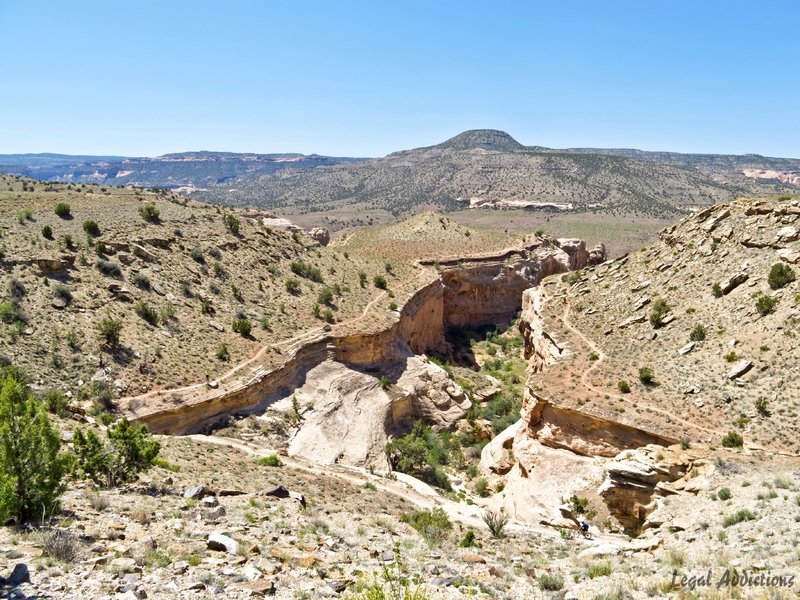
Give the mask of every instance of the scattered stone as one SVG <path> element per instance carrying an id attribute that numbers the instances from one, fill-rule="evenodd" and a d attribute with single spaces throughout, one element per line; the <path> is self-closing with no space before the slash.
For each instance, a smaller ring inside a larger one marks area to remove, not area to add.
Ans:
<path id="1" fill-rule="evenodd" d="M 678 354 L 682 356 L 687 354 L 693 350 L 695 348 L 696 344 L 695 342 L 690 342 L 678 350 Z"/>
<path id="2" fill-rule="evenodd" d="M 787 226 L 778 230 L 776 234 L 776 240 L 780 242 L 790 242 L 798 239 L 800 232 L 798 232 L 798 229 L 792 226 Z"/>
<path id="3" fill-rule="evenodd" d="M 214 533 L 209 535 L 207 542 L 207 547 L 209 550 L 224 551 L 230 554 L 237 554 L 239 549 L 239 545 L 237 541 L 225 535 L 217 533 Z"/>
<path id="4" fill-rule="evenodd" d="M 263 494 L 267 496 L 275 497 L 280 498 L 287 498 L 290 496 L 290 492 L 282 485 L 278 485 L 264 490 Z"/>
<path id="5" fill-rule="evenodd" d="M 7 581 L 8 585 L 12 587 L 16 587 L 22 584 L 31 582 L 29 569 L 27 565 L 23 563 L 17 563 L 14 567 Z"/>
<path id="6" fill-rule="evenodd" d="M 195 499 L 199 500 L 212 493 L 209 489 L 202 485 L 188 488 L 184 491 L 183 496 L 186 499 Z"/>
<path id="7" fill-rule="evenodd" d="M 645 289 L 651 285 L 651 281 L 649 280 L 645 280 L 634 286 L 631 290 L 633 292 L 637 292 Z"/>
<path id="8" fill-rule="evenodd" d="M 200 505 L 205 508 L 213 508 L 219 506 L 219 502 L 217 498 L 213 495 L 203 496 L 200 501 Z"/>
<path id="9" fill-rule="evenodd" d="M 749 277 L 747 273 L 743 272 L 738 272 L 740 273 L 735 274 L 724 281 L 720 285 L 722 292 L 726 295 L 734 289 L 746 281 Z"/>
<path id="10" fill-rule="evenodd" d="M 110 564 L 111 567 L 116 570 L 125 573 L 132 573 L 137 570 L 137 566 L 136 561 L 132 558 L 124 557 L 120 557 L 112 560 Z"/>
<path id="11" fill-rule="evenodd" d="M 735 379 L 745 374 L 753 367 L 753 362 L 743 359 L 738 361 L 732 366 L 727 375 L 728 379 Z"/>
<path id="12" fill-rule="evenodd" d="M 623 329 L 633 324 L 640 323 L 645 321 L 647 317 L 643 314 L 639 315 L 636 315 L 629 317 L 621 322 L 618 326 L 618 328 Z"/>
<path id="13" fill-rule="evenodd" d="M 486 560 L 484 557 L 477 554 L 471 553 L 467 553 L 462 556 L 462 561 L 468 563 L 485 564 Z"/>

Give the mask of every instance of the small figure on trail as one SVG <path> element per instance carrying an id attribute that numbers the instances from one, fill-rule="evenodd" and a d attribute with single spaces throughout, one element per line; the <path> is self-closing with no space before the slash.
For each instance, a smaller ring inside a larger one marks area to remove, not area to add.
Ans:
<path id="1" fill-rule="evenodd" d="M 589 525 L 587 522 L 583 521 L 582 521 L 580 525 L 583 532 L 586 533 L 589 531 Z"/>

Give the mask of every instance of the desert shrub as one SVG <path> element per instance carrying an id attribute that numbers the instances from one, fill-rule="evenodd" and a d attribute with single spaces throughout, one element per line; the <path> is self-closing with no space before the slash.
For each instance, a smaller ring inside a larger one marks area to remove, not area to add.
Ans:
<path id="1" fill-rule="evenodd" d="M 392 383 L 390 378 L 386 375 L 382 375 L 379 380 L 382 389 L 384 390 L 388 390 L 391 386 Z"/>
<path id="2" fill-rule="evenodd" d="M 190 252 L 190 257 L 194 260 L 199 263 L 204 263 L 205 261 L 204 253 L 202 248 L 196 245 Z"/>
<path id="3" fill-rule="evenodd" d="M 625 380 L 620 380 L 617 385 L 618 388 L 621 393 L 628 393 L 631 391 L 630 384 Z"/>
<path id="4" fill-rule="evenodd" d="M 138 209 L 139 215 L 145 220 L 152 223 L 157 223 L 160 219 L 160 212 L 154 202 L 147 202 Z"/>
<path id="5" fill-rule="evenodd" d="M 438 507 L 433 509 L 428 509 L 416 510 L 409 513 L 405 513 L 401 516 L 401 520 L 409 524 L 420 533 L 420 534 L 431 546 L 440 544 L 447 539 L 453 526 L 443 509 Z"/>
<path id="6" fill-rule="evenodd" d="M 68 218 L 71 214 L 71 208 L 69 204 L 64 202 L 61 202 L 55 205 L 54 211 L 56 215 L 63 219 Z"/>
<path id="7" fill-rule="evenodd" d="M 323 319 L 328 323 L 332 323 L 336 320 L 335 319 L 333 312 L 329 309 L 325 309 L 322 314 Z"/>
<path id="8" fill-rule="evenodd" d="M 119 344 L 121 331 L 123 327 L 122 321 L 114 319 L 109 316 L 109 317 L 102 319 L 98 325 L 99 334 L 102 341 L 109 346 L 114 347 Z"/>
<path id="9" fill-rule="evenodd" d="M 578 515 L 581 515 L 586 513 L 588 505 L 588 499 L 585 497 L 580 497 L 576 495 L 572 495 L 567 501 L 567 505 L 568 504 L 572 512 Z"/>
<path id="10" fill-rule="evenodd" d="M 282 462 L 276 454 L 273 454 L 259 458 L 257 462 L 260 466 L 271 467 L 277 468 L 283 466 Z"/>
<path id="11" fill-rule="evenodd" d="M 722 487 L 717 493 L 718 498 L 723 501 L 728 500 L 732 497 L 732 494 L 730 489 L 726 487 Z"/>
<path id="12" fill-rule="evenodd" d="M 163 306 L 159 308 L 158 312 L 158 316 L 159 320 L 163 323 L 167 323 L 175 317 L 175 307 L 172 303 L 168 301 Z"/>
<path id="13" fill-rule="evenodd" d="M 9 324 L 20 322 L 25 322 L 26 318 L 23 311 L 16 301 L 11 300 L 1 303 L 0 304 L 0 321 Z"/>
<path id="14" fill-rule="evenodd" d="M 504 510 L 500 509 L 498 512 L 487 510 L 482 514 L 482 519 L 489 529 L 493 536 L 498 539 L 505 537 L 504 530 L 509 520 L 509 519 Z"/>
<path id="15" fill-rule="evenodd" d="M 13 368 L 4 367 L 0 369 L 0 523 L 4 523 L 11 517 L 19 524 L 37 518 L 45 518 L 53 512 L 57 505 L 58 498 L 64 489 L 62 481 L 68 465 L 68 458 L 60 452 L 60 434 L 52 426 L 41 402 L 32 396 L 27 386 Z"/>
<path id="16" fill-rule="evenodd" d="M 149 290 L 151 286 L 150 280 L 145 274 L 139 273 L 134 273 L 131 278 L 133 284 L 137 287 L 143 290 Z"/>
<path id="17" fill-rule="evenodd" d="M 228 361 L 230 357 L 229 351 L 226 343 L 222 343 L 219 347 L 216 354 L 217 358 L 222 361 Z"/>
<path id="18" fill-rule="evenodd" d="M 135 303 L 134 308 L 135 313 L 149 324 L 155 326 L 158 321 L 158 315 L 157 310 L 145 302 L 140 300 Z"/>
<path id="19" fill-rule="evenodd" d="M 385 290 L 387 287 L 387 282 L 386 278 L 382 275 L 375 275 L 373 278 L 373 283 L 376 288 Z"/>
<path id="20" fill-rule="evenodd" d="M 81 542 L 79 537 L 67 530 L 61 529 L 45 529 L 37 532 L 34 537 L 36 542 L 42 549 L 43 555 L 65 563 L 73 563 L 81 556 L 82 552 Z"/>
<path id="21" fill-rule="evenodd" d="M 461 541 L 459 542 L 459 546 L 463 548 L 468 548 L 477 546 L 477 543 L 475 534 L 472 530 L 468 530 L 465 534 Z"/>
<path id="22" fill-rule="evenodd" d="M 398 308 L 398 306 L 396 302 L 393 301 L 389 303 L 388 308 L 391 311 L 396 311 Z"/>
<path id="23" fill-rule="evenodd" d="M 18 223 L 22 224 L 26 221 L 33 220 L 33 213 L 31 209 L 23 209 L 16 214 L 16 218 Z"/>
<path id="24" fill-rule="evenodd" d="M 733 431 L 729 431 L 722 439 L 722 443 L 723 447 L 730 448 L 741 448 L 743 445 L 743 439 L 741 435 L 737 432 Z"/>
<path id="25" fill-rule="evenodd" d="M 201 314 L 213 314 L 214 311 L 211 300 L 204 297 L 201 301 Z"/>
<path id="26" fill-rule="evenodd" d="M 121 271 L 120 267 L 117 263 L 103 259 L 98 259 L 95 265 L 98 270 L 104 275 L 117 278 L 121 276 Z"/>
<path id="27" fill-rule="evenodd" d="M 766 417 L 770 415 L 768 404 L 768 400 L 764 397 L 760 397 L 755 400 L 754 405 L 758 413 L 762 416 Z"/>
<path id="28" fill-rule="evenodd" d="M 52 294 L 54 298 L 64 299 L 63 300 L 68 303 L 72 301 L 72 293 L 69 287 L 63 284 L 59 283 L 52 286 Z"/>
<path id="29" fill-rule="evenodd" d="M 99 227 L 97 223 L 93 220 L 90 219 L 83 222 L 83 229 L 89 236 L 96 237 L 100 236 L 101 232 Z"/>
<path id="30" fill-rule="evenodd" d="M 558 591 L 562 589 L 564 584 L 564 578 L 558 574 L 542 573 L 537 578 L 540 589 L 544 591 Z"/>
<path id="31" fill-rule="evenodd" d="M 638 371 L 639 380 L 645 385 L 652 385 L 654 382 L 654 375 L 653 371 L 651 367 L 641 367 Z"/>
<path id="32" fill-rule="evenodd" d="M 331 288 L 326 286 L 320 290 L 317 298 L 317 302 L 322 305 L 330 305 L 333 301 L 334 297 L 334 293 Z"/>
<path id="33" fill-rule="evenodd" d="M 611 564 L 607 562 L 598 562 L 590 565 L 587 571 L 587 574 L 590 579 L 593 579 L 599 577 L 607 576 L 611 574 L 612 570 Z"/>
<path id="34" fill-rule="evenodd" d="M 367 274 L 362 271 L 358 273 L 360 287 L 364 288 L 366 286 L 367 278 Z"/>
<path id="35" fill-rule="evenodd" d="M 726 528 L 735 525 L 739 523 L 749 521 L 756 520 L 756 515 L 747 509 L 743 509 L 736 512 L 735 514 L 724 517 L 722 524 Z"/>
<path id="36" fill-rule="evenodd" d="M 715 298 L 719 298 L 723 296 L 723 291 L 720 284 L 715 282 L 712 286 L 712 294 Z"/>
<path id="37" fill-rule="evenodd" d="M 765 295 L 760 295 L 756 301 L 756 309 L 763 317 L 772 312 L 773 312 L 778 302 L 777 298 L 771 296 Z"/>
<path id="38" fill-rule="evenodd" d="M 12 277 L 9 281 L 7 287 L 8 292 L 11 297 L 17 300 L 23 298 L 26 293 L 26 289 L 23 283 L 19 279 Z"/>
<path id="39" fill-rule="evenodd" d="M 487 497 L 490 495 L 490 491 L 488 481 L 484 478 L 480 478 L 475 481 L 474 486 L 475 492 L 481 497 Z"/>
<path id="40" fill-rule="evenodd" d="M 45 392 L 43 399 L 44 406 L 49 413 L 57 415 L 61 417 L 66 417 L 69 413 L 69 401 L 67 397 L 57 389 L 51 388 Z"/>
<path id="41" fill-rule="evenodd" d="M 269 317 L 266 315 L 262 315 L 262 316 L 259 323 L 260 323 L 261 328 L 268 331 L 271 329 L 271 325 Z"/>
<path id="42" fill-rule="evenodd" d="M 233 214 L 229 213 L 224 216 L 223 221 L 226 228 L 231 234 L 238 236 L 240 231 L 240 219 Z"/>
<path id="43" fill-rule="evenodd" d="M 100 486 L 112 487 L 135 480 L 140 472 L 145 471 L 153 465 L 160 450 L 160 444 L 151 437 L 144 425 L 135 426 L 124 418 L 107 429 L 105 443 L 91 428 L 85 432 L 80 429 L 76 430 L 73 440 L 75 456 L 75 472 L 78 476 L 88 478 Z"/>
<path id="44" fill-rule="evenodd" d="M 290 293 L 294 294 L 300 291 L 300 283 L 297 279 L 293 278 L 288 278 L 285 283 L 286 290 Z"/>
<path id="45" fill-rule="evenodd" d="M 65 234 L 63 238 L 65 247 L 68 249 L 73 249 L 74 247 L 74 241 L 71 235 L 69 234 Z"/>
<path id="46" fill-rule="evenodd" d="M 252 325 L 248 319 L 244 317 L 238 317 L 233 320 L 232 328 L 235 333 L 239 333 L 243 337 L 248 337 L 250 334 L 252 329 Z"/>
<path id="47" fill-rule="evenodd" d="M 653 303 L 649 317 L 650 324 L 655 328 L 660 328 L 663 324 L 663 317 L 670 312 L 671 308 L 663 298 L 656 298 Z"/>
<path id="48" fill-rule="evenodd" d="M 53 234 L 52 227 L 49 225 L 44 225 L 42 229 L 42 236 L 47 239 L 52 240 L 53 238 Z"/>
<path id="49" fill-rule="evenodd" d="M 693 329 L 690 334 L 689 339 L 694 342 L 701 341 L 705 340 L 707 331 L 704 325 L 698 323 Z"/>
<path id="50" fill-rule="evenodd" d="M 768 283 L 771 289 L 775 290 L 780 289 L 792 282 L 795 281 L 796 277 L 794 272 L 789 265 L 781 262 L 772 265 L 768 277 Z"/>
<path id="51" fill-rule="evenodd" d="M 322 283 L 323 279 L 320 269 L 302 260 L 295 260 L 290 263 L 290 270 L 297 275 L 315 282 Z"/>

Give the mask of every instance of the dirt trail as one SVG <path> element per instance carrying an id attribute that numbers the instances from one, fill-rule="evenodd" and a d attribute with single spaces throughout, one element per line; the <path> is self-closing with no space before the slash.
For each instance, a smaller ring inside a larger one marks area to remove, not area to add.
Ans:
<path id="1" fill-rule="evenodd" d="M 571 308 L 569 300 L 565 299 L 565 303 L 564 310 L 560 318 L 563 324 L 571 331 L 581 338 L 581 340 L 599 357 L 593 364 L 583 371 L 580 381 L 583 386 L 588 390 L 599 395 L 607 396 L 621 401 L 628 402 L 630 398 L 607 391 L 609 390 L 598 388 L 589 382 L 589 375 L 601 365 L 606 356 L 602 349 L 584 334 L 569 321 L 569 315 Z M 687 427 L 710 434 L 717 435 L 724 435 L 724 433 L 717 430 L 705 428 L 689 421 L 687 421 L 677 416 L 672 412 L 647 405 L 646 410 L 667 416 L 671 419 Z"/>
<path id="2" fill-rule="evenodd" d="M 484 509 L 476 504 L 470 505 L 454 501 L 442 496 L 433 488 L 423 482 L 403 473 L 395 473 L 397 480 L 395 481 L 371 474 L 364 469 L 340 465 L 324 465 L 284 455 L 280 455 L 281 460 L 286 467 L 316 475 L 326 475 L 359 486 L 370 481 L 379 491 L 405 500 L 422 509 L 441 508 L 450 519 L 476 529 L 487 529 L 482 517 Z M 252 456 L 261 457 L 276 453 L 273 449 L 260 448 L 237 440 L 209 435 L 194 434 L 185 436 L 197 442 L 232 448 Z M 539 534 L 555 537 L 560 535 L 554 527 L 543 525 L 532 525 L 511 519 L 506 527 L 507 531 L 518 535 Z M 627 541 L 625 536 L 609 534 L 600 534 L 595 532 L 594 539 L 575 538 L 576 542 L 589 546 L 599 543 L 621 543 Z"/>

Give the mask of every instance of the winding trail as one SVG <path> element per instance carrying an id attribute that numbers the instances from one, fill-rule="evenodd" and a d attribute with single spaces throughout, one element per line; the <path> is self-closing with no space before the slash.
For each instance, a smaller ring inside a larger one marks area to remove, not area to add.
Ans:
<path id="1" fill-rule="evenodd" d="M 599 358 L 583 371 L 580 381 L 584 388 L 591 392 L 626 402 L 631 399 L 625 396 L 609 392 L 608 390 L 599 388 L 589 382 L 589 375 L 600 366 L 606 355 L 601 348 L 570 322 L 569 317 L 571 306 L 569 300 L 565 298 L 565 303 L 564 310 L 560 318 L 561 322 L 571 331 L 581 339 Z M 648 405 L 646 410 L 664 415 L 677 422 L 687 427 L 710 434 L 717 435 L 724 435 L 724 433 L 714 429 L 709 429 L 688 421 L 677 416 L 672 412 Z"/>

